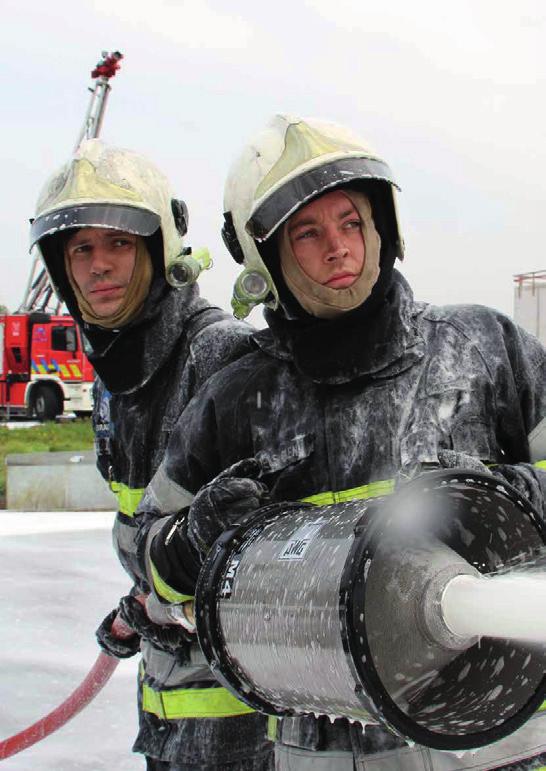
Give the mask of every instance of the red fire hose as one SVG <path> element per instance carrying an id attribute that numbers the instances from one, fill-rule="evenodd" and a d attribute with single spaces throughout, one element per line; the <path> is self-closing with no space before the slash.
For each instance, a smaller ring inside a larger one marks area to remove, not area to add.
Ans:
<path id="1" fill-rule="evenodd" d="M 119 663 L 118 659 L 101 652 L 93 666 L 83 681 L 64 702 L 47 715 L 22 731 L 0 742 L 0 761 L 10 757 L 40 741 L 61 727 L 82 710 L 99 692 L 108 681 Z M 127 638 L 135 633 L 117 617 L 112 624 L 112 630 L 118 638 Z"/>

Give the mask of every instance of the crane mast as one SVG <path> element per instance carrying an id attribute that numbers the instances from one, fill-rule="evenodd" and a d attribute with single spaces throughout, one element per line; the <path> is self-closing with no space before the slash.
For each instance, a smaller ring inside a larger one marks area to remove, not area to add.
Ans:
<path id="1" fill-rule="evenodd" d="M 111 89 L 110 80 L 120 68 L 120 62 L 123 56 L 118 50 L 110 53 L 102 52 L 102 59 L 91 73 L 91 77 L 96 80 L 94 87 L 89 89 L 91 97 L 83 125 L 74 149 L 77 150 L 83 140 L 98 137 L 101 129 L 109 93 Z"/>
<path id="2" fill-rule="evenodd" d="M 110 82 L 120 68 L 120 63 L 123 56 L 119 51 L 108 52 L 103 50 L 101 59 L 91 73 L 91 77 L 95 82 L 93 87 L 89 87 L 91 95 L 85 118 L 74 149 L 76 151 L 83 140 L 99 137 L 111 87 Z M 33 256 L 33 261 L 23 300 L 16 313 L 28 313 L 34 311 L 41 311 L 59 314 L 62 304 L 55 294 L 47 273 L 36 251 Z"/>

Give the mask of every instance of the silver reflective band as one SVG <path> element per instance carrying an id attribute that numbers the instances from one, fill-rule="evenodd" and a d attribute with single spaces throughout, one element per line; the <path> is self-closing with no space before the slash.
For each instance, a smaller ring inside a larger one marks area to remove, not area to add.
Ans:
<path id="1" fill-rule="evenodd" d="M 530 458 L 532 463 L 546 459 L 546 418 L 543 418 L 539 424 L 533 429 L 529 435 Z"/>
<path id="2" fill-rule="evenodd" d="M 30 234 L 30 249 L 42 238 L 70 228 L 95 227 L 111 228 L 143 236 L 151 235 L 159 228 L 161 223 L 159 215 L 151 211 L 139 207 L 111 204 L 84 204 L 56 210 L 37 217 L 32 224 Z"/>
<path id="3" fill-rule="evenodd" d="M 246 226 L 247 232 L 257 241 L 265 241 L 285 221 L 306 202 L 326 191 L 341 185 L 348 185 L 354 182 L 369 180 L 381 181 L 397 187 L 390 169 L 384 161 L 368 157 L 345 157 L 312 169 L 286 182 L 265 199 L 251 214 Z"/>

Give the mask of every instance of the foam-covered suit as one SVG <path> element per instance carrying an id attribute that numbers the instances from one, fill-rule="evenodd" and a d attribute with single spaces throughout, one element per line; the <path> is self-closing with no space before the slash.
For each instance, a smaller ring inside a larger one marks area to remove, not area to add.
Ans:
<path id="1" fill-rule="evenodd" d="M 540 511 L 545 512 L 546 464 L 531 455 L 529 437 L 546 415 L 546 352 L 540 343 L 501 314 L 482 306 L 435 306 L 415 301 L 408 283 L 393 267 L 395 257 L 402 254 L 389 170 L 366 148 L 328 125 L 277 116 L 264 134 L 251 143 L 228 181 L 226 196 L 228 240 L 236 257 L 241 249 L 247 270 L 258 272 L 270 288 L 265 315 L 269 328 L 252 335 L 254 350 L 211 378 L 185 411 L 174 429 L 167 453 L 138 511 L 141 570 L 151 575 L 158 598 L 192 596 L 199 561 L 194 538 L 188 538 L 182 505 L 191 513 L 191 497 L 224 469 L 244 458 L 256 458 L 263 469 L 261 479 L 273 500 L 302 500 L 322 504 L 386 494 L 399 474 L 410 473 L 438 462 L 442 449 L 460 452 L 496 466 L 494 471 L 516 485 Z M 301 309 L 283 281 L 274 231 L 303 203 L 347 182 L 368 195 L 381 241 L 381 274 L 370 295 L 360 306 L 333 319 L 315 318 Z M 537 768 L 546 762 L 546 718 L 540 713 L 513 735 L 472 755 L 461 757 L 416 746 L 411 748 L 385 729 L 308 716 L 283 719 L 277 729 L 276 763 L 279 769 L 436 769 Z M 179 491 L 176 513 L 169 505 L 167 493 L 175 484 Z M 279 134 L 277 157 L 271 150 L 271 134 Z"/>
<path id="2" fill-rule="evenodd" d="M 81 327 L 90 345 L 89 357 L 99 378 L 95 382 L 93 420 L 99 469 L 116 494 L 119 507 L 113 530 L 114 546 L 124 567 L 136 583 L 132 593 L 148 593 L 149 587 L 136 568 L 134 511 L 146 486 L 157 469 L 177 418 L 192 396 L 213 373 L 248 350 L 249 328 L 199 296 L 196 283 L 175 290 L 165 279 L 165 268 L 183 253 L 186 212 L 180 203 L 173 204 L 167 180 L 145 159 L 133 153 L 108 146 L 97 140 L 84 142 L 72 161 L 53 176 L 41 195 L 33 231 L 54 286 Z M 188 683 L 184 666 L 189 659 L 189 636 L 179 627 L 154 628 L 151 623 L 148 634 L 142 630 L 139 696 L 139 732 L 134 749 L 167 764 L 177 758 L 177 747 L 183 743 L 185 754 L 198 764 L 205 758 L 234 760 L 258 753 L 260 769 L 270 746 L 265 740 L 265 720 L 231 697 L 227 709 L 215 693 L 211 698 L 193 682 Z M 85 322 L 69 282 L 62 251 L 62 234 L 65 229 L 93 225 L 131 231 L 144 236 L 154 266 L 150 290 L 137 317 L 116 331 Z M 166 698 L 156 686 L 163 672 L 165 655 L 170 661 Z M 199 704 L 185 707 L 188 686 L 199 691 Z"/>

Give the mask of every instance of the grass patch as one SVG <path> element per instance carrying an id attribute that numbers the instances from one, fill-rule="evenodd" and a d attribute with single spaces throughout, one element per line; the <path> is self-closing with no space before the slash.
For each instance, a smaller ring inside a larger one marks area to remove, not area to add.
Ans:
<path id="1" fill-rule="evenodd" d="M 9 430 L 0 424 L 0 497 L 5 497 L 6 475 L 5 457 L 9 454 L 82 450 L 91 449 L 93 445 L 93 433 L 90 419 L 80 419 L 64 423 L 47 422 L 31 428 Z"/>

